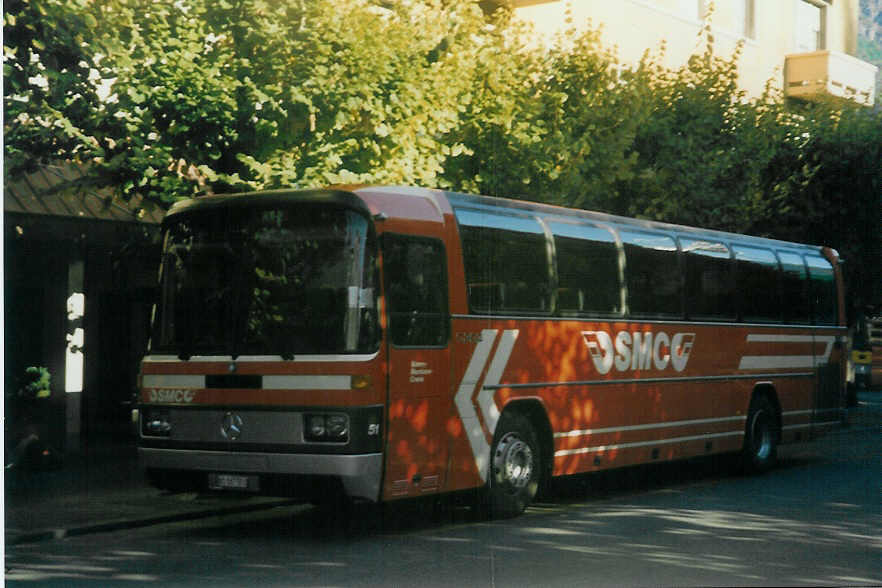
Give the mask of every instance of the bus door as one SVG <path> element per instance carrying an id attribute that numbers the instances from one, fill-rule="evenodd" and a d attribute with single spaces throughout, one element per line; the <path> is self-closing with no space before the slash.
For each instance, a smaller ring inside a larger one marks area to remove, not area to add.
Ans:
<path id="1" fill-rule="evenodd" d="M 388 422 L 384 498 L 414 496 L 440 491 L 445 484 L 448 445 L 444 429 L 450 410 L 450 368 L 448 292 L 445 250 L 441 239 L 386 233 L 382 239 L 385 295 L 388 318 L 387 340 L 388 350 Z"/>

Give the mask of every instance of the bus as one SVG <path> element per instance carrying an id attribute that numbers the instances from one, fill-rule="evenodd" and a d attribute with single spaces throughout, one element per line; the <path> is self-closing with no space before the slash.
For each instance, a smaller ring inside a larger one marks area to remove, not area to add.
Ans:
<path id="1" fill-rule="evenodd" d="M 320 498 L 339 492 L 349 500 L 378 502 L 470 490 L 495 517 L 521 514 L 549 478 L 724 453 L 740 454 L 746 469 L 762 472 L 775 465 L 779 444 L 805 440 L 837 425 L 844 416 L 846 331 L 838 253 L 826 248 L 513 200 L 410 187 L 377 186 L 205 196 L 175 204 L 164 219 L 160 285 L 151 344 L 139 371 L 139 456 L 151 481 L 161 488 L 195 488 Z"/>

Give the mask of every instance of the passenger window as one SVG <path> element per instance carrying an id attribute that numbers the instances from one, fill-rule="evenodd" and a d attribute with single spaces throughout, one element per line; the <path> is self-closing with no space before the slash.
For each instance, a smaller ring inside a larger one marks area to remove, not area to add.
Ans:
<path id="1" fill-rule="evenodd" d="M 741 319 L 746 322 L 778 322 L 781 318 L 778 277 L 779 271 L 777 259 L 771 250 L 749 247 L 733 246 L 736 260 L 736 285 L 738 294 L 739 308 Z"/>
<path id="2" fill-rule="evenodd" d="M 709 320 L 735 320 L 736 312 L 732 294 L 734 286 L 733 275 L 733 264 L 730 259 L 730 252 L 724 244 L 710 241 L 693 239 L 680 239 L 681 248 L 684 253 L 686 286 L 686 313 L 689 318 Z"/>
<path id="3" fill-rule="evenodd" d="M 827 260 L 819 256 L 806 255 L 805 260 L 809 271 L 810 293 L 814 323 L 821 325 L 837 325 L 837 292 L 835 284 L 835 276 L 833 268 Z"/>
<path id="4" fill-rule="evenodd" d="M 511 312 L 544 313 L 550 310 L 550 279 L 548 247 L 543 228 L 535 218 L 503 215 L 468 209 L 460 209 L 456 212 L 459 225 L 463 251 L 469 305 L 474 312 L 496 314 Z"/>
<path id="5" fill-rule="evenodd" d="M 548 223 L 553 233 L 557 260 L 558 278 L 557 307 L 564 314 L 621 314 L 622 301 L 619 271 L 618 251 L 613 235 L 609 230 L 589 225 L 575 225 L 560 223 Z"/>
<path id="6" fill-rule="evenodd" d="M 809 301 L 808 283 L 805 265 L 801 256 L 795 253 L 782 252 L 778 251 L 778 256 L 781 267 L 781 276 L 782 298 L 785 302 L 782 306 L 783 318 L 785 322 L 797 324 L 808 324 L 811 320 L 811 312 Z"/>
<path id="7" fill-rule="evenodd" d="M 655 234 L 620 231 L 625 253 L 626 263 L 625 277 L 628 290 L 628 308 L 631 315 L 651 317 L 682 317 L 682 282 L 676 243 L 671 237 Z"/>
<path id="8" fill-rule="evenodd" d="M 383 241 L 383 254 L 386 291 L 390 320 L 389 331 L 391 343 L 398 346 L 444 346 L 448 340 L 449 320 L 447 293 L 447 271 L 443 244 L 435 239 L 386 234 Z"/>

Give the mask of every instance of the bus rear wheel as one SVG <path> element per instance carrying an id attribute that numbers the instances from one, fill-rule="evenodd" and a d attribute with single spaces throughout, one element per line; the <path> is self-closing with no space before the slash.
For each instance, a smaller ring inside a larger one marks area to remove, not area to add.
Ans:
<path id="1" fill-rule="evenodd" d="M 743 461 L 744 469 L 749 473 L 761 473 L 773 468 L 777 461 L 777 451 L 778 437 L 776 413 L 770 401 L 764 396 L 757 396 L 751 403 L 747 419 L 743 451 Z"/>
<path id="2" fill-rule="evenodd" d="M 507 518 L 516 516 L 523 512 L 536 495 L 542 471 L 540 449 L 535 431 L 529 420 L 521 413 L 510 411 L 504 413 L 498 425 L 491 450 L 490 471 L 488 483 L 488 500 L 489 514 L 494 518 Z"/>

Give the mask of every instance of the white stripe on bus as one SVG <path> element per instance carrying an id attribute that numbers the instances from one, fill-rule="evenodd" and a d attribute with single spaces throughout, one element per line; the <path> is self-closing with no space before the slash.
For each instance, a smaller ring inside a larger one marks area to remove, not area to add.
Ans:
<path id="1" fill-rule="evenodd" d="M 345 375 L 264 375 L 262 379 L 262 389 L 285 390 L 349 390 L 351 386 L 351 376 Z M 147 374 L 142 377 L 142 387 L 147 388 L 207 389 L 206 375 L 154 374 Z"/>
<path id="2" fill-rule="evenodd" d="M 190 388 L 197 389 L 205 388 L 206 384 L 206 380 L 205 375 L 185 375 L 163 374 L 148 374 L 142 376 L 142 387 L 147 388 L 173 388 L 186 389 Z"/>
<path id="3" fill-rule="evenodd" d="M 577 430 L 555 433 L 553 437 L 557 438 L 576 437 L 588 435 L 658 429 L 662 428 L 681 427 L 686 426 L 730 422 L 742 422 L 746 421 L 746 416 L 732 416 L 730 417 L 725 417 L 691 420 L 662 422 L 639 425 Z"/>
<path id="4" fill-rule="evenodd" d="M 840 426 L 842 421 L 825 421 L 823 422 L 813 422 L 801 424 L 784 426 L 782 430 L 790 431 L 788 430 L 802 429 L 817 427 Z"/>
<path id="5" fill-rule="evenodd" d="M 265 375 L 263 378 L 263 389 L 280 390 L 347 390 L 351 389 L 351 376 L 345 375 Z"/>
<path id="6" fill-rule="evenodd" d="M 790 369 L 813 368 L 827 363 L 832 352 L 833 344 L 836 340 L 836 336 L 792 335 L 747 334 L 747 343 L 776 343 L 780 344 L 795 343 L 822 343 L 826 345 L 823 353 L 816 355 L 812 353 L 800 355 L 761 355 L 743 356 L 739 365 L 739 370 Z"/>
<path id="7" fill-rule="evenodd" d="M 589 453 L 594 453 L 614 450 L 635 448 L 648 446 L 672 444 L 701 440 L 727 437 L 744 436 L 744 430 L 735 431 L 719 433 L 671 438 L 637 442 L 570 449 L 556 451 L 554 455 L 557 457 Z"/>
<path id="8" fill-rule="evenodd" d="M 570 438 L 591 435 L 626 432 L 690 426 L 729 422 L 746 422 L 746 416 L 723 417 L 676 421 L 666 421 L 637 425 L 575 430 L 555 433 L 554 438 Z M 840 409 L 833 408 L 831 409 L 789 411 L 782 413 L 782 416 L 795 416 L 838 412 Z M 786 429 L 804 426 L 811 426 L 811 423 L 806 425 L 793 425 L 782 427 Z"/>
<path id="9" fill-rule="evenodd" d="M 376 352 L 371 354 L 324 354 L 296 355 L 291 359 L 285 359 L 278 355 L 242 355 L 235 358 L 229 355 L 194 355 L 183 361 L 177 355 L 149 355 L 144 358 L 144 363 L 179 363 L 188 364 L 202 362 L 249 363 L 312 363 L 317 362 L 328 363 L 365 362 L 374 360 L 380 353 Z"/>
<path id="10" fill-rule="evenodd" d="M 782 413 L 782 416 L 793 416 L 811 414 L 831 413 L 834 412 L 838 413 L 841 410 L 838 408 L 828 408 L 826 409 L 812 409 L 792 411 L 786 411 Z"/>

